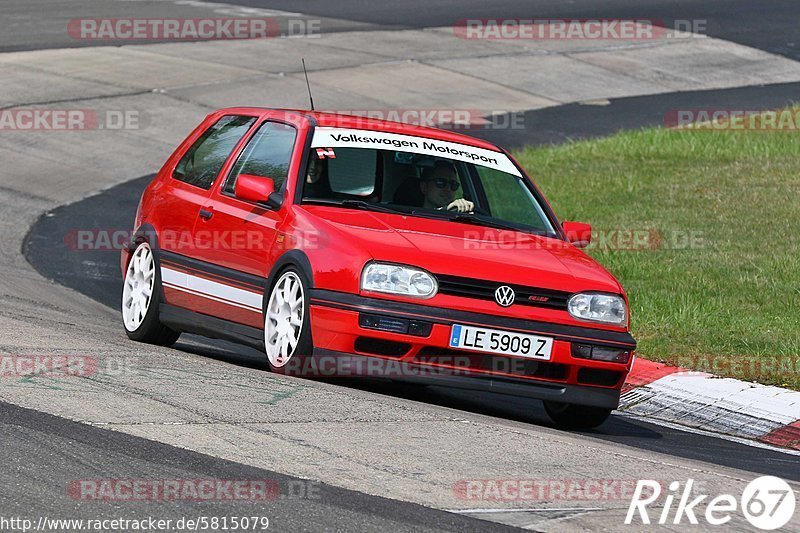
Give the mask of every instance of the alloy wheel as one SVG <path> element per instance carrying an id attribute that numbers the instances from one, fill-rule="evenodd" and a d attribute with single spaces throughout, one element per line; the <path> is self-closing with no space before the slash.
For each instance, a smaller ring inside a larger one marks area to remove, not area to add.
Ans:
<path id="1" fill-rule="evenodd" d="M 155 261 L 151 249 L 147 243 L 142 243 L 136 250 L 130 261 L 126 274 L 125 283 L 123 291 L 123 316 L 125 328 L 130 332 L 136 331 L 140 327 L 146 316 L 151 303 L 155 282 Z"/>
<path id="2" fill-rule="evenodd" d="M 291 358 L 297 346 L 301 336 L 304 317 L 304 294 L 302 282 L 297 274 L 291 270 L 281 276 L 273 288 L 269 299 L 265 321 L 265 343 L 267 355 L 270 363 L 273 367 L 283 367 Z"/>

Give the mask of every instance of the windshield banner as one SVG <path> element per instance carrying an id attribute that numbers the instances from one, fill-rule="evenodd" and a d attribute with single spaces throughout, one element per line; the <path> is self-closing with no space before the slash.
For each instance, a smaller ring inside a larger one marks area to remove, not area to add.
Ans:
<path id="1" fill-rule="evenodd" d="M 472 163 L 521 177 L 521 174 L 508 157 L 502 153 L 461 144 L 421 137 L 367 130 L 320 127 L 316 127 L 311 147 L 329 148 L 342 147 L 377 149 L 393 149 L 399 151 L 440 157 Z"/>

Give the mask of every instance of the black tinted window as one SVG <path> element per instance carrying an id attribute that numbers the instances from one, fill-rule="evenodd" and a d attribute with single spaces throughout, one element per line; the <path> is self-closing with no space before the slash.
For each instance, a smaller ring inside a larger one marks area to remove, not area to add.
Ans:
<path id="1" fill-rule="evenodd" d="M 190 148 L 178 164 L 173 174 L 173 178 L 205 189 L 209 189 L 235 146 L 255 121 L 255 117 L 237 116 L 224 116 L 206 131 Z"/>
<path id="2" fill-rule="evenodd" d="M 236 180 L 240 174 L 247 174 L 272 178 L 276 192 L 280 190 L 288 175 L 288 171 L 296 136 L 295 128 L 285 124 L 273 122 L 265 122 L 253 136 L 234 165 L 223 187 L 223 191 L 234 195 Z"/>

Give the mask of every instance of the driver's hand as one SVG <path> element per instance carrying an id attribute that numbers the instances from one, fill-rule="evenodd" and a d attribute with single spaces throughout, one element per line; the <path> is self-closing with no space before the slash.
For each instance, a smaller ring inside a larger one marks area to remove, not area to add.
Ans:
<path id="1" fill-rule="evenodd" d="M 457 211 L 461 213 L 469 213 L 473 211 L 474 207 L 474 203 L 463 198 L 460 198 L 455 200 L 446 206 L 446 210 L 453 210 Z"/>

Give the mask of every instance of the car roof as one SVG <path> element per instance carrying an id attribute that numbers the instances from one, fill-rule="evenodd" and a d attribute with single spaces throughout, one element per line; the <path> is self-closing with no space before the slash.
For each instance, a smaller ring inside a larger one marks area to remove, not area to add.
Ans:
<path id="1" fill-rule="evenodd" d="M 219 110 L 218 112 L 229 112 L 233 113 L 246 109 L 256 109 L 262 111 L 272 110 L 298 113 L 314 120 L 317 126 L 368 130 L 409 135 L 441 140 L 496 151 L 503 151 L 499 147 L 486 141 L 466 135 L 442 129 L 360 116 L 339 113 L 286 108 L 248 108 L 237 107 Z"/>

